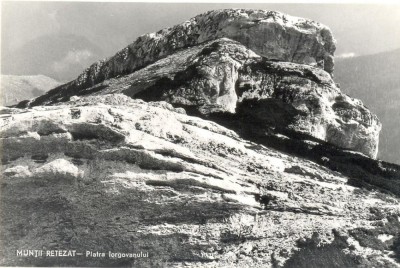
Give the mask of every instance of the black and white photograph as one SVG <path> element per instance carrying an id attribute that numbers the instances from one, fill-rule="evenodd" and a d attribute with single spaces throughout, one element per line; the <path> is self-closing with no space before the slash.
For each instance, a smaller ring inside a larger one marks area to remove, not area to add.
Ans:
<path id="1" fill-rule="evenodd" d="M 400 268 L 400 2 L 273 2 L 269 1 L 243 2 L 166 1 L 162 2 L 1 1 L 0 174 L 0 267 L 174 267 L 209 268 L 213 267 L 306 268 Z"/>

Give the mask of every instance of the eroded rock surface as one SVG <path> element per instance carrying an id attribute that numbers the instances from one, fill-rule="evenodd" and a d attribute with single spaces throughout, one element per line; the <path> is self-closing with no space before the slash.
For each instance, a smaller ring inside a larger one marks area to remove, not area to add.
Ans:
<path id="1" fill-rule="evenodd" d="M 40 106 L 29 109 L 2 109 L 0 119 L 2 152 L 0 210 L 1 241 L 0 254 L 0 266 L 48 265 L 170 267 L 396 267 L 400 261 L 400 209 L 399 202 L 400 190 L 400 168 L 359 156 L 366 161 L 371 161 L 382 167 L 374 170 L 374 176 L 382 176 L 381 186 L 364 176 L 347 176 L 307 160 L 280 152 L 241 138 L 237 133 L 216 123 L 187 115 L 183 110 L 165 102 L 146 102 L 132 99 L 124 95 L 116 94 L 75 98 L 71 101 L 53 106 Z M 15 250 L 24 248 L 90 250 L 104 252 L 148 252 L 149 258 L 124 259 L 94 258 L 15 258 Z M 362 171 L 354 159 L 348 162 L 349 169 Z M 354 187 L 350 180 L 362 181 L 367 187 Z M 326 158 L 322 160 L 331 164 L 335 160 Z"/>
<path id="2" fill-rule="evenodd" d="M 279 131 L 290 131 L 306 134 L 344 148 L 361 152 L 371 157 L 377 157 L 379 134 L 381 125 L 377 117 L 373 114 L 358 100 L 353 99 L 341 92 L 328 73 L 318 68 L 303 64 L 270 61 L 238 42 L 223 38 L 179 51 L 146 67 L 131 74 L 108 80 L 88 88 L 58 88 L 30 102 L 30 106 L 56 103 L 69 100 L 72 95 L 99 95 L 111 93 L 119 93 L 149 101 L 166 101 L 176 106 L 181 106 L 204 115 L 222 112 L 234 113 L 253 117 L 254 119 Z"/>

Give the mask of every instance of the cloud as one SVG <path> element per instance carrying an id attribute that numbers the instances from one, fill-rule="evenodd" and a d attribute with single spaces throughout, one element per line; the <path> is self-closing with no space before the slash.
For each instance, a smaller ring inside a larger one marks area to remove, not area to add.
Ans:
<path id="1" fill-rule="evenodd" d="M 82 50 L 69 51 L 65 58 L 62 60 L 67 63 L 82 63 L 86 61 L 91 57 L 93 56 L 92 52 L 86 49 Z"/>
<path id="2" fill-rule="evenodd" d="M 67 69 L 76 64 L 83 65 L 87 64 L 87 61 L 93 56 L 92 52 L 86 49 L 82 50 L 79 50 L 69 51 L 65 57 L 58 61 L 53 63 L 52 66 L 54 71 L 58 72 L 62 72 Z"/>
<path id="3" fill-rule="evenodd" d="M 346 52 L 348 53 L 344 53 L 334 56 L 339 59 L 350 58 L 354 57 L 357 55 L 353 52 Z"/>

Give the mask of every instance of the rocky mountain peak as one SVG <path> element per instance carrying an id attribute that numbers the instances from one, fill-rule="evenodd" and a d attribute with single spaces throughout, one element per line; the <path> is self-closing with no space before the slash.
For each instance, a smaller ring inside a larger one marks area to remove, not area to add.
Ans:
<path id="1" fill-rule="evenodd" d="M 108 59 L 95 63 L 82 73 L 73 83 L 75 87 L 83 87 L 92 86 L 107 79 L 130 73 L 173 53 L 180 49 L 200 44 L 207 41 L 225 37 L 239 42 L 258 54 L 271 60 L 285 61 L 306 64 L 320 67 L 332 75 L 333 69 L 333 56 L 335 49 L 335 42 L 331 32 L 328 27 L 310 20 L 295 17 L 274 11 L 243 9 L 226 9 L 207 12 L 197 16 L 181 24 L 155 32 L 140 36 L 137 40 Z"/>
<path id="2" fill-rule="evenodd" d="M 371 157 L 376 157 L 378 150 L 378 137 L 381 126 L 378 119 L 359 101 L 355 101 L 341 92 L 332 79 L 333 59 L 335 44 L 331 31 L 325 26 L 316 22 L 283 14 L 278 12 L 261 10 L 230 9 L 206 12 L 181 24 L 152 33 L 144 35 L 109 59 L 93 64 L 75 80 L 57 88 L 31 101 L 26 105 L 33 106 L 68 101 L 72 95 L 119 93 L 149 101 L 164 101 L 206 115 L 227 112 L 256 118 L 263 126 L 269 126 L 279 132 L 301 133 L 334 144 L 343 148 L 359 151 Z"/>

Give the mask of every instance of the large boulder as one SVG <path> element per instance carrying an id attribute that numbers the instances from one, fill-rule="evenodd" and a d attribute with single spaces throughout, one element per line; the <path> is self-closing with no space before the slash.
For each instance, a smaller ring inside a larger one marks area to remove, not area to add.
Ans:
<path id="1" fill-rule="evenodd" d="M 32 101 L 30 105 L 51 104 L 67 100 L 74 95 L 119 93 L 149 101 L 166 101 L 176 106 L 180 106 L 192 111 L 195 110 L 203 115 L 224 112 L 250 116 L 263 124 L 281 132 L 289 131 L 308 135 L 331 143 L 343 148 L 355 150 L 375 158 L 378 151 L 379 132 L 382 127 L 377 117 L 373 114 L 358 100 L 353 99 L 342 93 L 327 72 L 318 68 L 303 64 L 271 61 L 261 56 L 239 42 L 226 38 L 222 38 L 176 52 L 131 74 L 105 81 L 86 89 L 74 88 L 68 89 L 58 88 Z"/>

